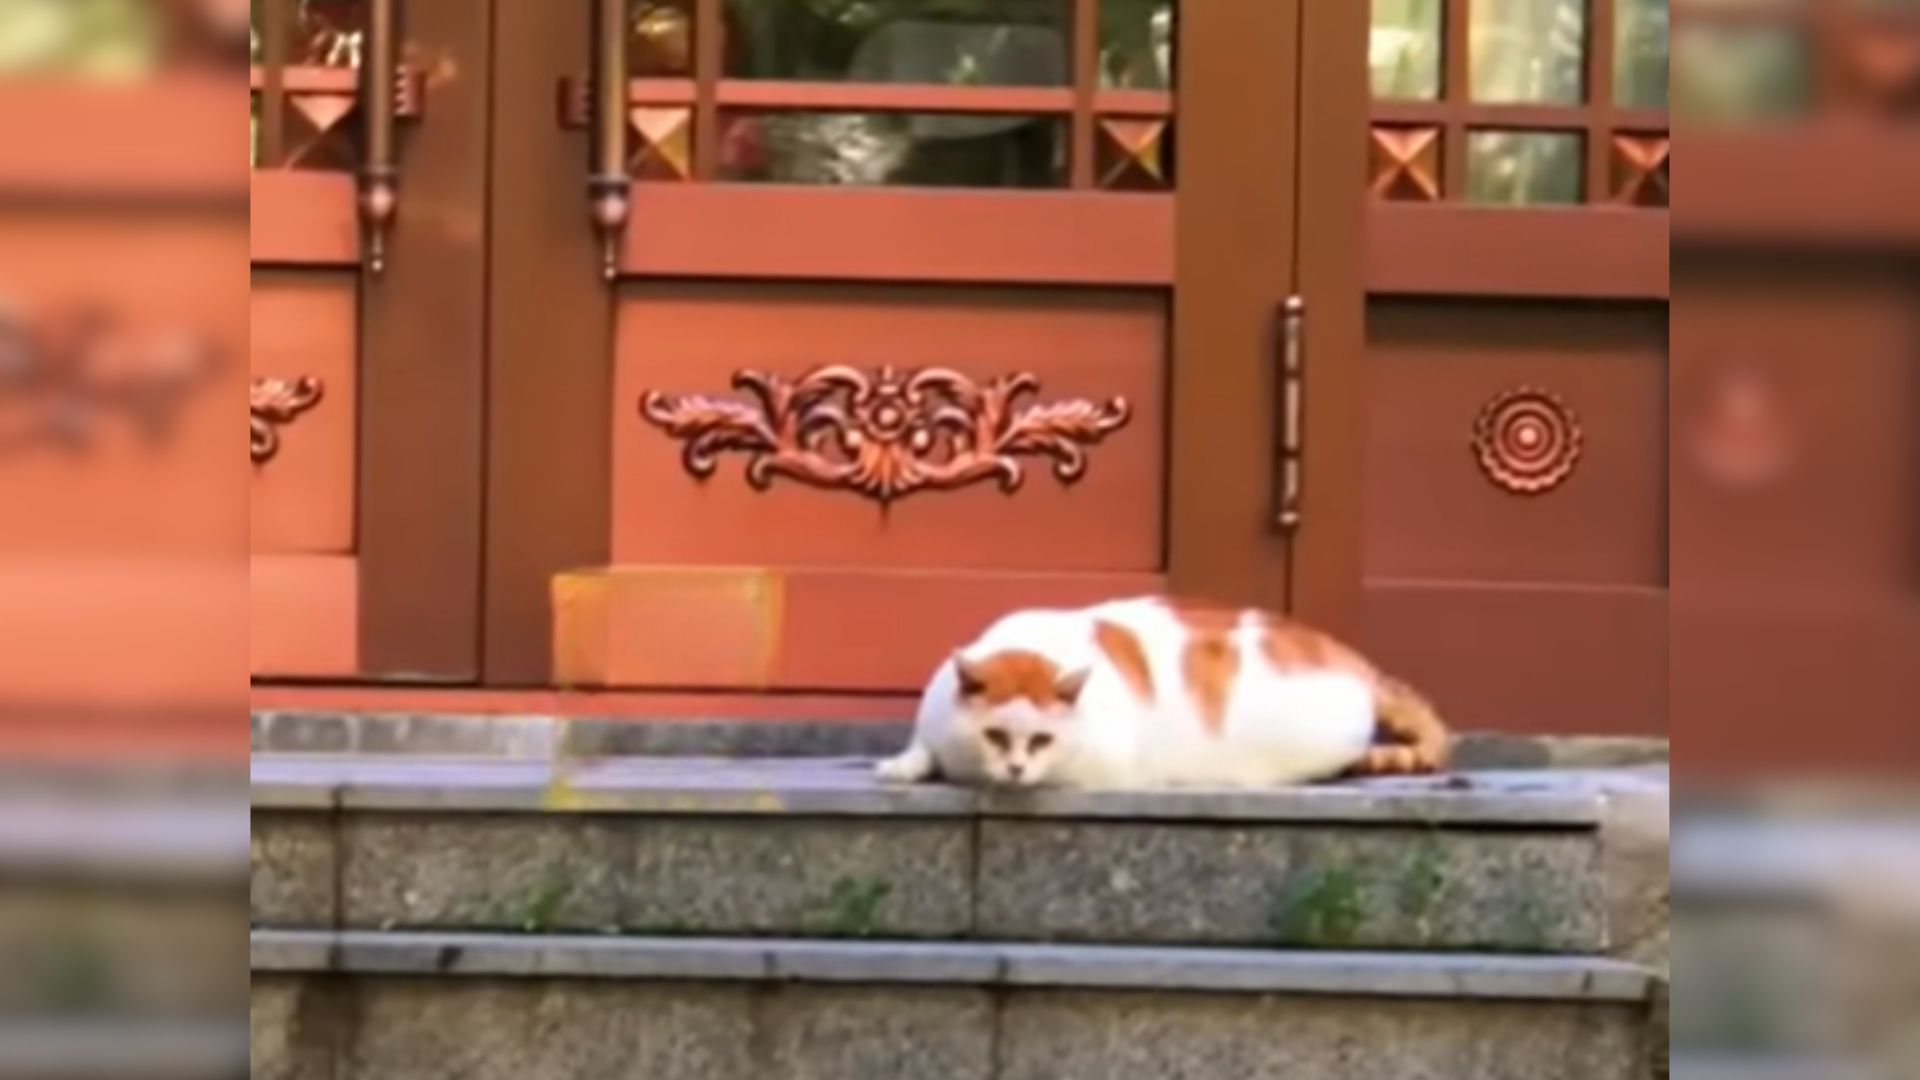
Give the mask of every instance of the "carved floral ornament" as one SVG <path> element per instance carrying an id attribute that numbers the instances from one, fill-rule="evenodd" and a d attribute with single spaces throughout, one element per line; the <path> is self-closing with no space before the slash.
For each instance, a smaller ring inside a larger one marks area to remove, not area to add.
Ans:
<path id="1" fill-rule="evenodd" d="M 312 375 L 295 378 L 254 377 L 250 385 L 250 459 L 256 465 L 265 463 L 277 454 L 280 444 L 279 428 L 293 421 L 297 416 L 318 404 L 323 395 L 323 383 Z"/>
<path id="2" fill-rule="evenodd" d="M 1050 458 L 1055 476 L 1063 483 L 1077 482 L 1088 468 L 1087 449 L 1128 423 L 1132 408 L 1124 398 L 1021 403 L 1040 389 L 1040 380 L 1029 372 L 995 376 L 982 384 L 956 370 L 934 367 L 903 371 L 888 366 L 872 372 L 845 365 L 825 365 L 793 378 L 751 370 L 737 372 L 732 382 L 747 398 L 646 392 L 639 401 L 642 417 L 684 443 L 681 456 L 688 473 L 703 479 L 712 476 L 723 453 L 745 454 L 745 478 L 756 490 L 766 490 L 779 475 L 821 488 L 856 492 L 886 505 L 918 491 L 956 489 L 992 479 L 1007 493 L 1019 489 L 1026 475 L 1021 458 Z"/>
<path id="3" fill-rule="evenodd" d="M 212 383 L 222 360 L 211 342 L 192 334 L 135 327 L 106 307 L 83 303 L 28 315 L 0 301 L 0 453 L 32 450 L 49 446 L 80 452 L 94 447 L 111 421 L 118 421 L 155 447 L 171 436 L 178 415 L 190 397 Z"/>
<path id="4" fill-rule="evenodd" d="M 1565 482 L 1573 473 L 1583 449 L 1584 432 L 1575 413 L 1560 398 L 1541 388 L 1522 387 L 1502 392 L 1485 405 L 1475 421 L 1471 444 L 1476 460 L 1490 481 L 1513 494 L 1540 495 Z"/>

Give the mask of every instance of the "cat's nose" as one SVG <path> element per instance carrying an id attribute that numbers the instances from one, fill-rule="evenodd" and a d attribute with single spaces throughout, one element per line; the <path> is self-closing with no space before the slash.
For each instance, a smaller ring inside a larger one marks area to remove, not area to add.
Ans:
<path id="1" fill-rule="evenodd" d="M 1023 774 L 1025 769 L 1024 764 L 1018 763 L 1008 763 L 1008 770 L 1010 778 L 1014 780 L 1019 780 Z"/>

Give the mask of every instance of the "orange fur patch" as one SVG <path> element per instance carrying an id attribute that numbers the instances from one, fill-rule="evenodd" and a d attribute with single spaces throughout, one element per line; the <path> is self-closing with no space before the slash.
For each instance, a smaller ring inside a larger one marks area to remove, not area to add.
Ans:
<path id="1" fill-rule="evenodd" d="M 978 696 L 995 705 L 1023 698 L 1043 707 L 1060 703 L 1059 686 L 1061 673 L 1051 661 L 1039 654 L 1022 650 L 1005 650 L 980 659 L 963 662 L 962 684 L 976 684 Z"/>
<path id="2" fill-rule="evenodd" d="M 1105 621 L 1097 621 L 1095 628 L 1096 643 L 1131 690 L 1143 702 L 1150 703 L 1154 698 L 1153 682 L 1145 650 L 1136 634 L 1125 627 Z"/>
<path id="3" fill-rule="evenodd" d="M 1195 632 L 1183 652 L 1183 674 L 1203 724 L 1209 732 L 1217 734 L 1224 728 L 1226 706 L 1239 669 L 1239 654 L 1226 634 L 1216 632 Z"/>

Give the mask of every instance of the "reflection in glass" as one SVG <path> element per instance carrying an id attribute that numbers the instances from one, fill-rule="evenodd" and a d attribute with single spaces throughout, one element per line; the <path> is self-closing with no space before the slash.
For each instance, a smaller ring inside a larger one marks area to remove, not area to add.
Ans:
<path id="1" fill-rule="evenodd" d="M 728 180 L 804 184 L 999 187 L 1035 188 L 1065 186 L 1064 122 L 1054 117 L 1010 116 L 923 113 L 865 113 L 741 110 L 724 113 L 721 128 L 721 176 Z"/>
<path id="2" fill-rule="evenodd" d="M 1471 96 L 1475 102 L 1577 105 L 1583 101 L 1586 22 L 1584 0 L 1475 0 L 1470 5 L 1470 38 Z"/>
<path id="3" fill-rule="evenodd" d="M 1099 23 L 1099 63 L 1101 84 L 1104 88 L 1163 90 L 1172 88 L 1173 80 L 1174 10 L 1172 0 L 1101 0 Z"/>
<path id="4" fill-rule="evenodd" d="M 760 79 L 913 83 L 945 85 L 1066 85 L 1069 71 L 1068 0 L 727 0 L 726 70 L 729 76 Z"/>
<path id="5" fill-rule="evenodd" d="M 1579 134 L 1558 132 L 1484 130 L 1469 132 L 1467 152 L 1467 194 L 1470 202 L 1503 205 L 1577 204 L 1582 200 L 1583 140 Z"/>
<path id="6" fill-rule="evenodd" d="M 1443 0 L 1373 0 L 1369 53 L 1373 97 L 1381 99 L 1404 100 L 1436 100 L 1441 94 Z"/>
<path id="7" fill-rule="evenodd" d="M 1667 108 L 1669 96 L 1669 0 L 1617 0 L 1614 84 L 1616 104 L 1627 107 Z"/>
<path id="8" fill-rule="evenodd" d="M 154 7 L 148 0 L 5 0 L 0 3 L 0 75 L 46 74 L 85 77 L 114 78 L 140 76 L 158 64 L 164 40 Z"/>
<path id="9" fill-rule="evenodd" d="M 288 64 L 359 69 L 365 44 L 366 14 L 364 0 L 297 0 L 291 30 L 293 38 L 288 54 Z"/>
<path id="10" fill-rule="evenodd" d="M 1685 27 L 1674 36 L 1674 70 L 1678 77 L 1673 90 L 1675 113 L 1688 121 L 1712 123 L 1745 122 L 1796 115 L 1806 107 L 1809 91 L 1808 57 L 1805 40 L 1795 28 L 1786 26 L 1697 24 Z"/>
<path id="11" fill-rule="evenodd" d="M 627 14 L 628 70 L 632 77 L 686 77 L 691 75 L 693 26 L 692 0 L 628 0 Z"/>

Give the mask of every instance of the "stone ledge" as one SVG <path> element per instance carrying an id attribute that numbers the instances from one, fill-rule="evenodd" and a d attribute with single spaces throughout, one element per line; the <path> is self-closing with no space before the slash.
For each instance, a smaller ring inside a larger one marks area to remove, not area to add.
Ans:
<path id="1" fill-rule="evenodd" d="M 251 713 L 251 749 L 256 753 L 423 755 L 448 755 L 520 758 L 587 758 L 609 756 L 682 756 L 735 758 L 880 756 L 895 751 L 906 742 L 911 726 L 909 719 L 835 718 L 730 718 L 722 716 L 656 716 L 641 720 L 627 717 L 580 715 L 268 711 Z M 1454 740 L 1454 759 L 1464 769 L 1623 768 L 1665 764 L 1670 756 L 1666 739 L 1636 736 L 1574 736 L 1463 732 Z"/>
<path id="2" fill-rule="evenodd" d="M 872 778 L 868 759 L 771 759 L 623 758 L 555 763 L 541 760 L 315 757 L 256 757 L 251 765 L 254 808 L 689 815 L 850 815 L 1348 823 L 1391 823 L 1591 829 L 1600 825 L 1605 813 L 1605 774 L 1524 770 L 1369 780 L 1283 789 L 1128 792 L 984 792 L 938 785 L 887 786 Z"/>
<path id="3" fill-rule="evenodd" d="M 1287 994 L 1320 996 L 1641 1003 L 1652 993 L 1654 978 L 1638 965 L 1590 957 L 1303 952 L 977 943 L 828 942 L 770 939 L 671 939 L 406 932 L 255 930 L 251 938 L 251 969 L 257 973 L 323 973 L 481 977 L 901 984 Z"/>

